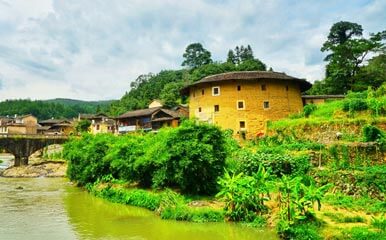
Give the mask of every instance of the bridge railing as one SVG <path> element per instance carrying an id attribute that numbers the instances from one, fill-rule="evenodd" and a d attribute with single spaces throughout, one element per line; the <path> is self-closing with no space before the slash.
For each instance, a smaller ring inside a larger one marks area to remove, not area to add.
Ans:
<path id="1" fill-rule="evenodd" d="M 0 133 L 0 138 L 27 138 L 44 139 L 68 139 L 69 137 L 69 135 L 63 135 L 45 134 L 14 134 Z"/>

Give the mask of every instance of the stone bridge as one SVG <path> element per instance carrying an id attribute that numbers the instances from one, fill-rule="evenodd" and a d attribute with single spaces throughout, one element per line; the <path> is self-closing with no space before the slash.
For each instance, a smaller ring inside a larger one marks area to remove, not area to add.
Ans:
<path id="1" fill-rule="evenodd" d="M 57 144 L 62 144 L 68 140 L 68 136 L 62 135 L 37 135 L 7 134 L 0 134 L 0 149 L 4 149 L 8 152 L 14 155 L 15 159 L 15 166 L 28 165 L 28 160 L 30 155 L 39 150 L 50 145 Z"/>

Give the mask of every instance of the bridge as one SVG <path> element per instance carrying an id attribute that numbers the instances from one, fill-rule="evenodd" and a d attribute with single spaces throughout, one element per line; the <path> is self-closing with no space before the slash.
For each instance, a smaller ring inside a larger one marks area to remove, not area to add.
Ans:
<path id="1" fill-rule="evenodd" d="M 62 144 L 67 141 L 69 137 L 65 135 L 46 135 L 38 134 L 34 135 L 28 134 L 0 134 L 0 149 L 4 149 L 8 152 L 14 155 L 15 159 L 15 166 L 28 165 L 28 159 L 33 153 L 50 145 L 57 144 Z"/>

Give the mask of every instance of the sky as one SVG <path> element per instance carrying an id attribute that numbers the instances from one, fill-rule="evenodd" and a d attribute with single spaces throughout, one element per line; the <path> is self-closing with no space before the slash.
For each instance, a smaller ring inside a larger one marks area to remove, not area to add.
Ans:
<path id="1" fill-rule="evenodd" d="M 283 72 L 295 77 L 304 78 L 311 82 L 323 78 L 325 63 L 323 59 L 326 54 L 319 51 L 332 25 L 339 21 L 348 21 L 361 24 L 365 32 L 365 36 L 372 32 L 378 32 L 386 29 L 386 0 L 380 0 L 254 0 L 79 0 L 0 0 L 0 100 L 25 98 L 36 99 L 69 98 L 87 100 L 96 100 L 119 99 L 130 87 L 130 82 L 135 80 L 140 74 L 156 73 L 164 69 L 181 69 L 182 55 L 187 45 L 198 42 L 211 52 L 214 61 L 225 61 L 228 50 L 238 45 L 251 45 L 254 55 L 276 71 Z"/>

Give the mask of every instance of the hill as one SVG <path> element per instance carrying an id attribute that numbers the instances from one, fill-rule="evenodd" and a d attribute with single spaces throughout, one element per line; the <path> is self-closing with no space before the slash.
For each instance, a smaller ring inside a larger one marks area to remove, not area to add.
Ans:
<path id="1" fill-rule="evenodd" d="M 70 119 L 78 116 L 79 113 L 90 113 L 107 112 L 113 100 L 107 101 L 86 101 L 70 99 L 59 99 L 43 100 L 31 100 L 27 99 L 9 100 L 4 101 L 0 103 L 0 116 L 15 115 L 32 114 L 40 120 L 52 118 L 68 118 Z"/>

